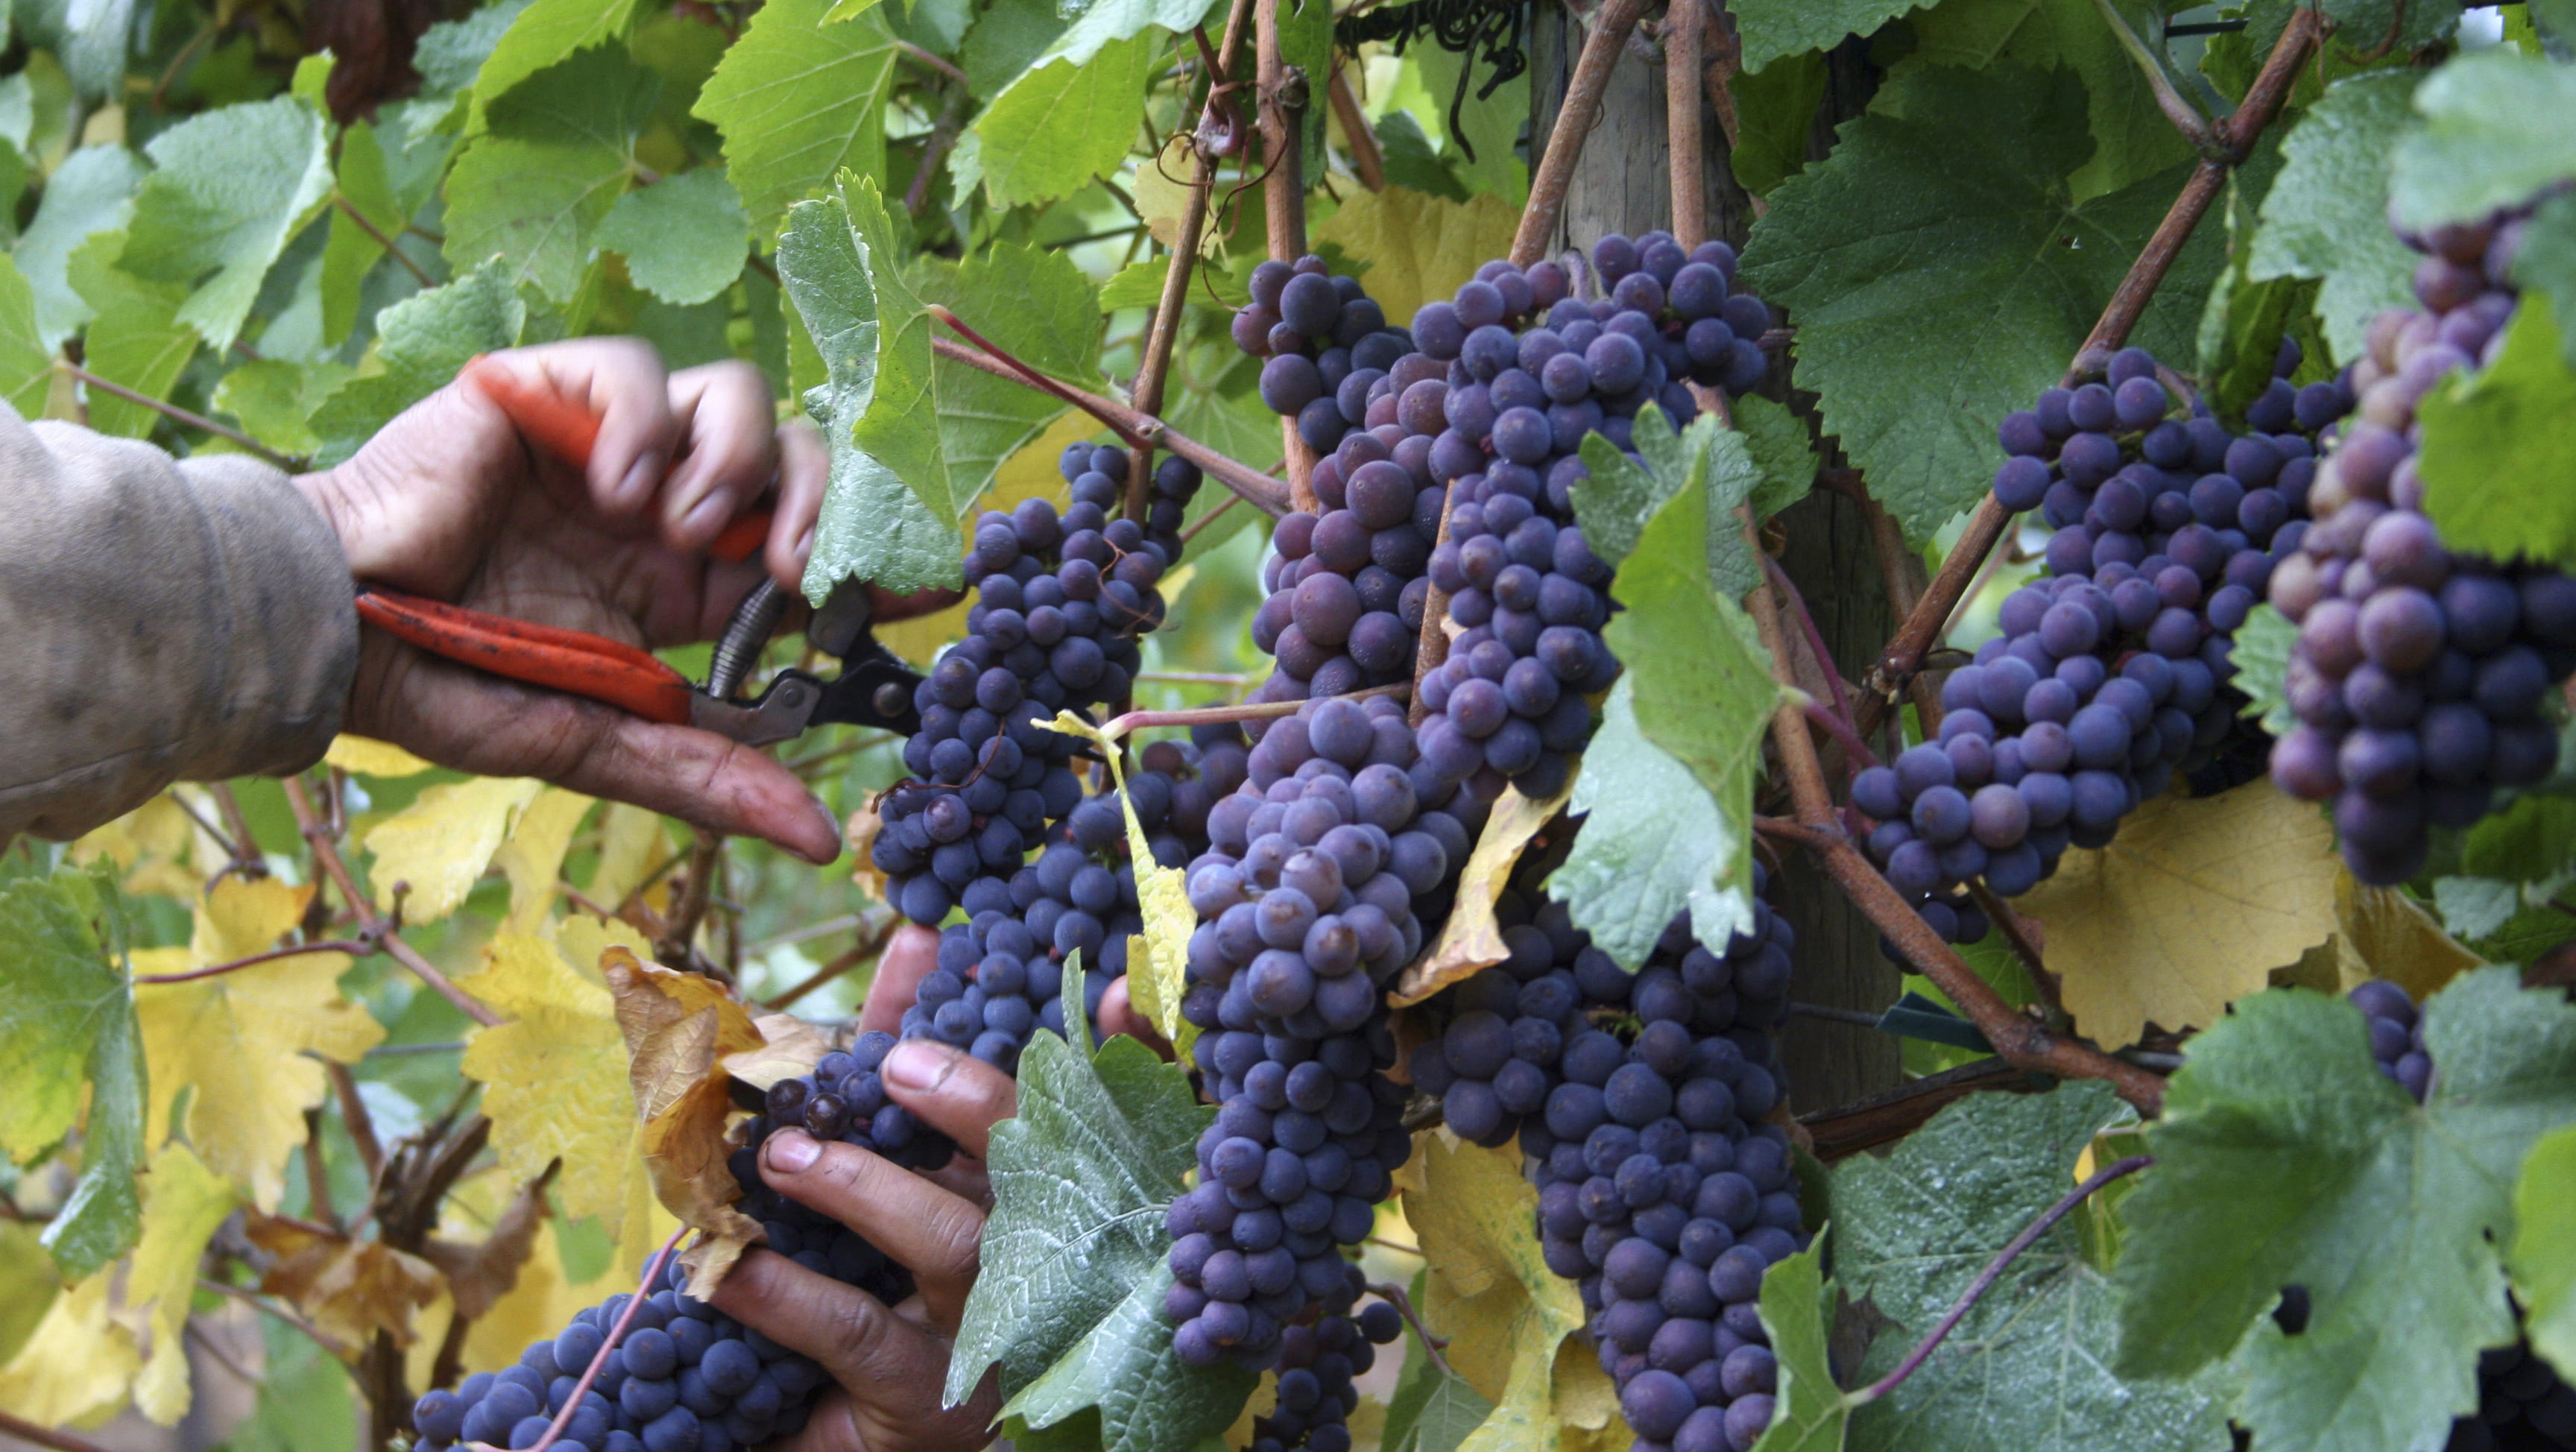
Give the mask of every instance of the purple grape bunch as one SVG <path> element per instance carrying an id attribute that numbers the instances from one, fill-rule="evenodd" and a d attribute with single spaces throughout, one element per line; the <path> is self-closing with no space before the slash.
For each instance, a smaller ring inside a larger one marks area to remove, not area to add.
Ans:
<path id="1" fill-rule="evenodd" d="M 1771 1032 L 1787 1020 L 1793 932 L 1758 894 L 1756 924 L 1718 955 L 1693 940 L 1687 914 L 1671 923 L 1641 972 L 1629 975 L 1575 928 L 1562 905 L 1507 893 L 1500 908 L 1509 958 L 1446 991 L 1448 1024 L 1409 1061 L 1416 1087 L 1439 1097 L 1451 1128 L 1470 1141 L 1496 1146 L 1518 1137 L 1525 1173 L 1540 1190 L 1539 1227 L 1548 1267 L 1580 1286 L 1601 1363 L 1620 1389 L 1622 1411 L 1641 1441 L 1685 1452 L 1746 1452 L 1772 1416 L 1777 1368 L 1757 1311 L 1762 1275 L 1807 1243 L 1783 1129 L 1765 1119 L 1781 1101 L 1783 1081 Z"/>
<path id="2" fill-rule="evenodd" d="M 2000 633 L 1943 682 L 1937 735 L 1854 778 L 1851 803 L 1875 824 L 1868 848 L 1889 879 L 1950 942 L 1976 941 L 1989 923 L 1962 888 L 1975 879 L 2004 897 L 2020 896 L 2052 873 L 2067 848 L 2107 846 L 2123 818 L 2184 773 L 2204 789 L 2233 784 L 2223 762 L 2245 752 L 2231 643 L 2276 570 L 2305 537 L 2318 433 L 2351 404 L 2343 382 L 2290 383 L 2302 360 L 2297 344 L 2284 340 L 2269 385 L 2247 409 L 2247 431 L 2233 434 L 2199 406 L 2183 411 L 2153 355 L 2133 347 L 2112 354 L 2098 378 L 2044 392 L 2033 409 L 2008 415 L 1998 432 L 2008 457 L 1994 479 L 1996 500 L 2012 511 L 2036 510 L 2051 529 L 2044 574 L 2005 598 Z"/>
<path id="3" fill-rule="evenodd" d="M 578 1313 L 556 1337 L 531 1343 L 512 1367 L 466 1376 L 457 1388 L 430 1390 L 415 1401 L 411 1413 L 421 1452 L 443 1452 L 471 1441 L 512 1449 L 532 1448 L 566 1405 L 575 1407 L 556 1446 L 576 1452 L 731 1452 L 783 1439 L 801 1429 L 829 1376 L 820 1365 L 685 1294 L 686 1270 L 674 1261 L 643 1303 L 591 1386 L 576 1401 L 572 1393 L 635 1297 L 621 1293 Z M 789 1100 L 799 1109 L 847 1090 L 820 1067 L 815 1074 L 772 1087 L 766 1112 L 750 1121 L 747 1141 L 729 1162 L 744 1191 L 739 1208 L 761 1222 L 768 1247 L 809 1270 L 857 1287 L 890 1306 L 912 1295 L 912 1276 L 855 1232 L 769 1189 L 757 1173 L 758 1148 L 770 1125 L 800 1121 L 776 1111 Z M 840 1059 L 866 1063 L 869 1078 L 894 1040 L 877 1033 Z"/>
<path id="4" fill-rule="evenodd" d="M 2523 1340 L 2479 1353 L 2480 1407 L 2476 1414 L 2455 1420 L 2444 1452 L 2569 1452 L 2576 1447 L 2576 1391 Z M 2420 1010 L 2406 990 L 2386 980 L 2371 980 L 2346 995 L 2364 1014 L 2372 1055 L 2380 1071 L 2422 1104 L 2438 1076 L 2425 1048 Z"/>
<path id="5" fill-rule="evenodd" d="M 2526 223 L 2521 212 L 2401 237 L 2427 254 L 2414 276 L 2419 308 L 2390 310 L 2372 323 L 2367 356 L 2352 371 L 2360 404 L 2318 472 L 2312 498 L 2318 522 L 2271 581 L 2271 600 L 2300 630 L 2285 689 L 2300 725 L 2274 745 L 2270 761 L 2274 781 L 2293 796 L 2332 804 L 2346 864 L 2364 882 L 2387 886 L 2417 875 L 2427 859 L 2430 828 L 2467 828 L 2494 808 L 2498 793 L 2538 783 L 2558 764 L 2558 737 L 2542 710 L 2554 687 L 2576 669 L 2576 580 L 2545 566 L 2505 563 L 2449 550 L 2424 510 L 2414 413 L 2421 398 L 2454 372 L 2491 363 L 2517 303 L 2510 277 Z"/>

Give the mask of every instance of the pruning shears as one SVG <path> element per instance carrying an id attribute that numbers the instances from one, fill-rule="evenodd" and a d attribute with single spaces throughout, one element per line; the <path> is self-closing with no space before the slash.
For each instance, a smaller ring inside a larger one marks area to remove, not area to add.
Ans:
<path id="1" fill-rule="evenodd" d="M 607 703 L 647 720 L 708 730 L 755 747 L 789 739 L 818 724 L 856 724 L 908 735 L 920 728 L 913 693 L 921 678 L 874 639 L 871 590 L 859 580 L 844 581 L 813 615 L 805 631 L 810 645 L 844 662 L 835 680 L 799 669 L 782 670 L 758 696 L 744 698 L 739 692 L 791 601 L 766 577 L 737 606 L 716 643 L 706 683 L 699 684 L 643 649 L 594 634 L 511 619 L 359 582 L 356 604 L 362 620 L 420 648 L 494 674 Z M 477 358 L 459 376 L 501 408 L 524 435 L 568 463 L 587 464 L 601 421 L 584 406 Z M 735 520 L 709 548 L 717 559 L 738 563 L 759 551 L 772 519 L 765 508 Z"/>

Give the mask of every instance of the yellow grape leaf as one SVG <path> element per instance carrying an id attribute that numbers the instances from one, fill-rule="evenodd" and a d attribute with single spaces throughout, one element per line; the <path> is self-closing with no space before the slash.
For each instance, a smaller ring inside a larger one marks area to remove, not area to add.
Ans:
<path id="1" fill-rule="evenodd" d="M 725 1055 L 720 1061 L 728 1076 L 763 1092 L 778 1082 L 810 1073 L 823 1055 L 834 1047 L 824 1032 L 789 1013 L 763 1012 L 754 1015 L 753 1024 L 763 1043 L 758 1047 Z"/>
<path id="2" fill-rule="evenodd" d="M 507 926 L 522 932 L 539 931 L 552 911 L 563 861 L 572 837 L 596 799 L 551 786 L 541 791 L 521 812 L 507 839 L 491 859 L 511 883 Z"/>
<path id="3" fill-rule="evenodd" d="M 187 1147 L 170 1143 L 155 1154 L 148 1169 L 140 1237 L 123 1294 L 130 1309 L 149 1307 L 150 1351 L 133 1393 L 138 1407 L 155 1424 L 174 1427 L 191 1403 L 189 1365 L 182 1333 L 190 1311 L 200 1259 L 210 1239 L 232 1211 L 237 1196 L 230 1185 L 207 1169 Z"/>
<path id="4" fill-rule="evenodd" d="M 372 1239 L 358 1239 L 331 1233 L 310 1224 L 251 1213 L 244 1224 L 248 1238 L 273 1257 L 259 1289 L 293 1303 L 317 1327 L 351 1349 L 364 1347 L 378 1331 L 388 1333 L 400 1347 L 410 1345 L 416 1334 L 416 1316 L 445 1290 L 444 1278 L 432 1263 Z"/>
<path id="5" fill-rule="evenodd" d="M 1098 424 L 1080 411 L 1068 411 L 1000 465 L 992 483 L 963 516 L 970 521 L 986 510 L 1008 510 L 1026 498 L 1045 497 L 1060 510 L 1070 504 L 1069 485 L 1060 472 L 1059 459 L 1070 444 L 1092 439 L 1102 432 Z M 926 668 L 946 644 L 963 637 L 970 601 L 962 599 L 951 607 L 915 618 L 881 624 L 873 632 L 878 641 L 903 660 Z"/>
<path id="6" fill-rule="evenodd" d="M 1450 1340 L 1444 1355 L 1456 1371 L 1496 1406 L 1486 1421 L 1461 1444 L 1462 1452 L 1515 1452 L 1584 1447 L 1578 1430 L 1605 1426 L 1616 1402 L 1588 1347 L 1564 1345 L 1585 1319 L 1575 1287 L 1547 1270 L 1536 1232 L 1537 1195 L 1517 1169 L 1516 1155 L 1469 1145 L 1437 1129 L 1417 1136 L 1417 1153 L 1397 1174 L 1403 1206 L 1429 1267 L 1421 1313 L 1433 1329 Z"/>
<path id="7" fill-rule="evenodd" d="M 562 956 L 587 982 L 605 988 L 600 965 L 609 947 L 620 947 L 641 957 L 649 957 L 653 949 L 649 939 L 638 929 L 621 919 L 603 919 L 582 915 L 563 919 L 555 925 L 554 937 Z"/>
<path id="8" fill-rule="evenodd" d="M 1138 165 L 1133 185 L 1137 213 L 1148 231 L 1167 251 L 1176 248 L 1197 166 L 1191 135 L 1177 131 L 1166 143 L 1159 157 Z M 1213 229 L 1202 237 L 1201 256 L 1212 252 Z"/>
<path id="9" fill-rule="evenodd" d="M 73 863 L 85 866 L 103 856 L 117 865 L 122 888 L 129 894 L 154 894 L 192 901 L 198 894 L 203 876 L 188 864 L 199 830 L 174 797 L 167 793 L 73 841 L 67 854 Z"/>
<path id="10" fill-rule="evenodd" d="M 158 1145 L 169 1134 L 169 1112 L 182 1091 L 189 1095 L 185 1127 L 191 1146 L 209 1169 L 248 1188 L 254 1204 L 273 1211 L 282 1192 L 284 1164 L 306 1138 L 305 1113 L 328 1095 L 325 1071 L 312 1055 L 352 1064 L 384 1038 L 386 1032 L 363 1007 L 342 995 L 337 982 L 351 962 L 344 954 L 322 953 L 286 957 L 192 982 L 138 986 L 134 998 L 148 1068 L 147 1143 Z M 137 951 L 133 956 L 139 974 L 168 973 L 226 962 L 269 949 L 299 920 L 312 891 L 271 879 L 227 878 L 201 903 L 190 948 Z"/>
<path id="11" fill-rule="evenodd" d="M 612 948 L 603 966 L 628 1047 L 639 1143 L 659 1199 L 685 1222 L 739 1247 L 760 1237 L 760 1226 L 732 1206 L 740 1190 L 728 1166 L 727 1121 L 734 1111 L 722 1058 L 764 1045 L 745 1007 L 713 980 L 641 961 L 632 954 Z M 705 1294 L 730 1261 L 692 1277 L 692 1293 Z"/>
<path id="12" fill-rule="evenodd" d="M 1571 774 L 1565 787 L 1549 799 L 1534 802 L 1508 786 L 1496 802 L 1461 874 L 1455 904 L 1440 935 L 1423 956 L 1399 976 L 1389 1000 L 1399 1007 L 1424 1001 L 1442 989 L 1508 957 L 1495 914 L 1496 903 L 1520 857 L 1536 834 L 1558 815 L 1572 794 Z"/>
<path id="13" fill-rule="evenodd" d="M 372 738 L 343 734 L 334 738 L 324 757 L 326 764 L 354 775 L 387 779 L 407 777 L 433 769 L 433 764 L 392 743 Z"/>
<path id="14" fill-rule="evenodd" d="M 2347 991 L 2374 977 L 2396 982 L 2420 1003 L 2460 973 L 2484 965 L 2479 957 L 2453 940 L 2421 905 L 2401 890 L 2366 887 L 2346 872 L 2338 875 L 2335 900 L 2340 991 Z"/>
<path id="15" fill-rule="evenodd" d="M 61 1290 L 51 1257 L 40 1244 L 44 1226 L 22 1221 L 0 1221 L 0 1366 L 5 1366 L 25 1345 Z"/>
<path id="16" fill-rule="evenodd" d="M 1188 944 L 1196 928 L 1196 914 L 1189 903 L 1184 870 L 1158 865 L 1131 800 L 1125 799 L 1122 754 L 1112 747 L 1105 752 L 1122 796 L 1126 832 L 1145 932 L 1131 936 L 1127 976 L 1129 998 L 1173 1047 L 1177 1056 L 1186 1062 L 1199 1030 L 1180 1015 L 1180 1003 L 1185 987 Z"/>
<path id="17" fill-rule="evenodd" d="M 608 910 L 615 911 L 665 863 L 678 854 L 660 815 L 626 803 L 612 803 L 603 815 L 599 855 L 583 891 L 589 900 Z"/>
<path id="18" fill-rule="evenodd" d="M 491 943 L 482 969 L 459 984 L 507 1020 L 474 1032 L 461 1061 L 462 1072 L 486 1086 L 481 1111 L 491 1119 L 493 1147 L 508 1178 L 524 1184 L 560 1158 L 559 1190 L 565 1215 L 577 1219 L 596 1215 L 613 1227 L 624 1217 L 626 1169 L 636 1152 L 635 1100 L 629 1083 L 627 1046 L 609 990 L 579 974 L 555 945 L 528 933 L 504 929 Z M 567 937 L 581 920 L 564 924 Z"/>
<path id="19" fill-rule="evenodd" d="M 96 1275 L 58 1295 L 29 1339 L 0 1371 L 0 1407 L 43 1427 L 94 1426 L 110 1418 L 123 1405 L 142 1364 L 131 1332 L 113 1318 L 109 1301 L 113 1272 Z"/>
<path id="20" fill-rule="evenodd" d="M 2019 901 L 2020 912 L 2043 923 L 2045 961 L 2062 978 L 2064 1003 L 2082 1032 L 2108 1048 L 2134 1044 L 2148 1022 L 2173 1031 L 2214 1024 L 2234 999 L 2264 989 L 2272 970 L 2294 963 L 2336 931 L 2334 885 L 2341 872 L 2331 826 L 2320 813 L 2259 779 L 2214 797 L 2194 799 L 2171 793 L 2142 805 L 2105 850 L 2067 852 L 2056 874 Z"/>
<path id="21" fill-rule="evenodd" d="M 1369 296 L 1380 304 L 1391 323 L 1408 322 L 1420 305 L 1451 296 L 1486 260 L 1507 254 L 1519 224 L 1520 209 L 1497 196 L 1481 193 L 1462 204 L 1393 185 L 1376 192 L 1354 191 L 1315 233 L 1315 241 L 1337 243 L 1349 255 L 1372 259 L 1366 281 Z"/>
<path id="22" fill-rule="evenodd" d="M 490 865 L 514 817 L 533 800 L 544 784 L 532 778 L 478 778 L 426 788 L 408 807 L 370 828 L 363 843 L 374 858 L 370 870 L 378 910 L 392 911 L 397 884 L 409 885 L 403 908 L 406 923 L 436 922 L 455 910 Z"/>

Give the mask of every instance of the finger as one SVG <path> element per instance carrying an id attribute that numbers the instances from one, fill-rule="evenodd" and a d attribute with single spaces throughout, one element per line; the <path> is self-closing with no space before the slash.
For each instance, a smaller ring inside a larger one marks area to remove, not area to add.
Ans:
<path id="1" fill-rule="evenodd" d="M 492 355 L 493 359 L 525 378 L 587 408 L 601 421 L 585 474 L 593 504 L 609 515 L 629 515 L 641 509 L 660 485 L 680 444 L 679 424 L 672 414 L 666 376 L 659 356 L 649 345 L 634 339 L 598 338 L 568 341 Z"/>
<path id="2" fill-rule="evenodd" d="M 777 502 L 764 557 L 772 576 L 786 589 L 799 590 L 815 544 L 817 526 L 829 471 L 829 454 L 813 425 L 795 419 L 777 430 Z"/>
<path id="3" fill-rule="evenodd" d="M 763 376 L 748 363 L 733 361 L 685 370 L 670 379 L 671 406 L 680 426 L 681 455 L 665 480 L 658 510 L 664 538 L 678 547 L 697 549 L 714 540 L 741 507 L 765 494 L 779 467 L 778 440 L 772 399 Z"/>
<path id="4" fill-rule="evenodd" d="M 821 1142 L 800 1130 L 775 1131 L 762 1147 L 763 1179 L 781 1194 L 854 1230 L 911 1271 L 934 1324 L 953 1333 L 978 1270 L 984 1214 L 978 1207 L 875 1154 L 849 1144 Z"/>
<path id="5" fill-rule="evenodd" d="M 882 1080 L 889 1098 L 911 1110 L 922 1121 L 949 1134 L 963 1152 L 979 1160 L 986 1159 L 992 1125 L 1016 1114 L 1016 1086 L 1012 1078 L 996 1067 L 950 1045 L 927 1039 L 914 1039 L 897 1045 L 882 1066 Z"/>
<path id="6" fill-rule="evenodd" d="M 903 1389 L 940 1385 L 945 1379 L 945 1351 L 926 1329 L 901 1317 L 866 1292 L 810 1270 L 763 1248 L 748 1249 L 707 1299 L 723 1313 L 821 1364 L 843 1387 L 903 1396 Z"/>
<path id="7" fill-rule="evenodd" d="M 936 968 L 941 938 L 937 929 L 911 924 L 899 928 L 881 955 L 859 1018 L 858 1030 L 900 1034 L 903 1014 L 917 1000 L 920 983 Z"/>
<path id="8" fill-rule="evenodd" d="M 1124 1034 L 1136 1039 L 1167 1059 L 1172 1058 L 1172 1047 L 1146 1015 L 1134 1006 L 1128 990 L 1130 979 L 1123 975 L 1113 980 L 1104 994 L 1097 1016 L 1099 1027 L 1104 1036 Z"/>

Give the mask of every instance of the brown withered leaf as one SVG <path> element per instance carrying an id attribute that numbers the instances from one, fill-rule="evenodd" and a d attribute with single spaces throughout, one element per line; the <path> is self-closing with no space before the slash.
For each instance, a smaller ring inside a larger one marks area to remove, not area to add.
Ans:
<path id="1" fill-rule="evenodd" d="M 345 1347 L 362 1347 L 379 1331 L 389 1333 L 398 1346 L 414 1340 L 416 1314 L 435 1300 L 445 1282 L 439 1269 L 428 1261 L 374 1241 L 354 1239 L 305 1222 L 267 1216 L 254 1210 L 246 1212 L 246 1232 L 251 1241 L 273 1257 L 259 1290 L 283 1298 Z"/>
<path id="2" fill-rule="evenodd" d="M 1508 786 L 1494 804 L 1486 824 L 1465 865 L 1449 920 L 1434 944 L 1399 976 L 1389 997 L 1396 1006 L 1406 1006 L 1423 1001 L 1450 984 L 1503 961 L 1507 957 L 1494 907 L 1530 840 L 1561 811 L 1571 796 L 1571 780 L 1564 790 L 1549 799 L 1534 802 Z"/>
<path id="3" fill-rule="evenodd" d="M 833 1048 L 831 1039 L 815 1027 L 789 1013 L 763 1012 L 753 1018 L 753 1025 L 763 1041 L 759 1047 L 725 1055 L 721 1064 L 734 1079 L 763 1091 L 780 1081 L 810 1073 L 823 1055 Z"/>
<path id="4" fill-rule="evenodd" d="M 477 1321 L 515 1287 L 520 1271 L 534 1250 L 536 1237 L 548 1216 L 544 1190 L 560 1165 L 559 1161 L 538 1178 L 522 1184 L 481 1242 L 468 1242 L 432 1237 L 424 1244 L 421 1256 L 445 1274 L 458 1317 Z"/>
<path id="5" fill-rule="evenodd" d="M 851 814 L 845 826 L 845 839 L 852 853 L 853 868 L 852 879 L 873 901 L 889 902 L 886 876 L 873 866 L 872 845 L 883 826 L 880 805 L 887 792 L 880 792 L 869 799 L 865 805 Z"/>
<path id="6" fill-rule="evenodd" d="M 612 947 L 602 955 L 602 972 L 616 1001 L 618 1021 L 628 1044 L 639 1121 L 638 1144 L 659 1201 L 685 1222 L 709 1235 L 744 1244 L 760 1238 L 759 1224 L 732 1207 L 740 1191 L 728 1167 L 727 1121 L 733 1110 L 724 1058 L 766 1046 L 747 1009 L 727 989 L 709 979 L 641 961 L 624 948 Z M 717 1277 L 692 1276 L 692 1293 L 711 1291 Z"/>

